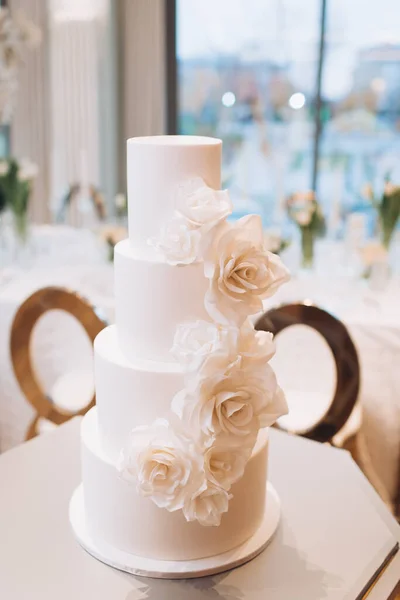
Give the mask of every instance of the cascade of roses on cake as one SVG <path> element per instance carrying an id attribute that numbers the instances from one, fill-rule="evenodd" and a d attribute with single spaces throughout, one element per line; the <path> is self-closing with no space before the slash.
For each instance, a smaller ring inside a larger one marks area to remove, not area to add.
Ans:
<path id="1" fill-rule="evenodd" d="M 269 363 L 275 351 L 272 333 L 255 330 L 248 317 L 262 311 L 262 301 L 273 294 L 289 277 L 288 271 L 278 257 L 264 248 L 261 218 L 252 214 L 230 224 L 226 219 L 233 211 L 228 191 L 217 191 L 207 187 L 202 179 L 196 177 L 178 188 L 174 218 L 161 230 L 159 238 L 150 242 L 172 266 L 187 265 L 201 261 L 204 265 L 204 276 L 210 281 L 204 302 L 210 321 L 199 320 L 178 325 L 171 352 L 183 367 L 185 387 L 172 399 L 169 417 L 156 420 L 152 425 L 135 428 L 122 451 L 118 467 L 123 478 L 135 484 L 139 493 L 149 498 L 159 507 L 172 511 L 181 510 L 188 521 L 197 521 L 201 524 L 218 526 L 229 505 L 231 486 L 241 478 L 255 444 L 260 427 L 269 427 L 282 415 L 287 413 L 287 403 Z"/>

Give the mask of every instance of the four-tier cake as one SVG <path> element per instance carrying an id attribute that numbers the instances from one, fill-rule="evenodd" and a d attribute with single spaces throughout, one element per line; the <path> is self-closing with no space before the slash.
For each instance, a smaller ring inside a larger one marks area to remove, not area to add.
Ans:
<path id="1" fill-rule="evenodd" d="M 128 139 L 127 147 L 129 237 L 115 246 L 115 324 L 99 333 L 94 343 L 96 406 L 82 419 L 82 466 L 81 507 L 89 550 L 106 562 L 125 568 L 106 554 L 114 552 L 159 563 L 161 577 L 163 560 L 183 563 L 225 554 L 255 536 L 265 518 L 268 450 L 268 429 L 288 408 L 269 362 L 275 351 L 271 334 L 253 329 L 253 317 L 262 310 L 262 299 L 272 295 L 289 274 L 278 257 L 264 248 L 261 218 L 255 214 L 231 221 L 232 206 L 228 191 L 221 191 L 221 140 L 191 136 L 160 136 Z"/>

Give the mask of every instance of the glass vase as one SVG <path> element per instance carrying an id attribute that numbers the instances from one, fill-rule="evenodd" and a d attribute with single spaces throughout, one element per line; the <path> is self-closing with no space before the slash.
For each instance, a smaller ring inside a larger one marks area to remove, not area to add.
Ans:
<path id="1" fill-rule="evenodd" d="M 32 258 L 31 254 L 32 254 L 29 242 L 29 227 L 28 214 L 25 212 L 20 213 L 12 212 L 13 249 L 12 256 L 13 254 L 12 262 L 14 268 L 25 270 L 30 266 Z"/>
<path id="2" fill-rule="evenodd" d="M 28 237 L 28 217 L 26 212 L 18 213 L 13 213 L 13 224 L 15 236 L 18 242 L 23 246 L 27 243 Z"/>
<path id="3" fill-rule="evenodd" d="M 302 260 L 302 269 L 310 269 L 313 267 L 314 259 L 314 234 L 309 227 L 301 227 L 301 238 Z"/>

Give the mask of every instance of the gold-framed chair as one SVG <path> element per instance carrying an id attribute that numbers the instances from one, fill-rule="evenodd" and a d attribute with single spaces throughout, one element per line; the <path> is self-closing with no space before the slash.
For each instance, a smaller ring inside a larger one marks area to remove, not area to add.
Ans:
<path id="1" fill-rule="evenodd" d="M 29 427 L 25 439 L 29 440 L 38 434 L 37 428 L 39 419 L 45 419 L 56 425 L 62 424 L 74 416 L 85 414 L 95 403 L 95 394 L 88 405 L 75 412 L 70 411 L 56 405 L 41 387 L 34 370 L 31 353 L 31 337 L 36 324 L 40 317 L 49 311 L 56 309 L 65 311 L 75 317 L 82 325 L 92 343 L 97 335 L 107 324 L 88 301 L 77 293 L 63 288 L 55 287 L 46 287 L 35 292 L 23 302 L 16 313 L 11 326 L 10 345 L 11 360 L 15 376 L 21 389 L 29 403 L 33 406 L 36 414 Z"/>
<path id="2" fill-rule="evenodd" d="M 310 327 L 322 335 L 331 350 L 335 364 L 337 378 L 336 389 L 329 408 L 321 420 L 305 431 L 299 432 L 291 430 L 285 430 L 291 433 L 298 434 L 316 441 L 332 443 L 333 438 L 342 428 L 349 418 L 356 404 L 360 387 L 360 369 L 357 351 L 347 329 L 343 323 L 326 311 L 308 302 L 295 303 L 283 305 L 268 311 L 257 320 L 255 328 L 259 330 L 269 331 L 276 335 L 288 327 L 301 324 Z M 277 427 L 283 429 L 282 425 L 276 424 Z"/>

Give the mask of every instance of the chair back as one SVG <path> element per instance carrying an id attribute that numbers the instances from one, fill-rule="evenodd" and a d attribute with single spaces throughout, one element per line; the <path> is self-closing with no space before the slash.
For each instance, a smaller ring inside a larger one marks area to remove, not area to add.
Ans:
<path id="1" fill-rule="evenodd" d="M 95 404 L 95 394 L 87 406 L 73 412 L 57 406 L 42 388 L 34 370 L 31 353 L 31 337 L 35 326 L 39 318 L 47 312 L 55 309 L 62 310 L 72 315 L 81 323 L 92 343 L 99 332 L 106 326 L 106 322 L 98 314 L 91 304 L 77 293 L 59 287 L 47 287 L 37 291 L 25 300 L 19 308 L 14 318 L 11 329 L 10 344 L 11 361 L 16 378 L 25 396 L 34 409 L 36 414 L 27 431 L 26 440 L 36 436 L 39 419 L 46 419 L 56 425 L 63 423 L 73 417 L 84 414 Z"/>
<path id="2" fill-rule="evenodd" d="M 329 408 L 321 420 L 307 430 L 302 432 L 290 431 L 321 442 L 329 442 L 344 425 L 352 412 L 357 400 L 360 386 L 360 371 L 357 351 L 347 329 L 343 323 L 324 310 L 309 303 L 297 303 L 285 305 L 269 310 L 256 322 L 255 329 L 269 331 L 276 335 L 290 326 L 302 324 L 312 328 L 320 334 L 326 341 L 332 353 L 336 370 L 336 388 Z M 277 427 L 283 429 L 278 422 Z"/>

